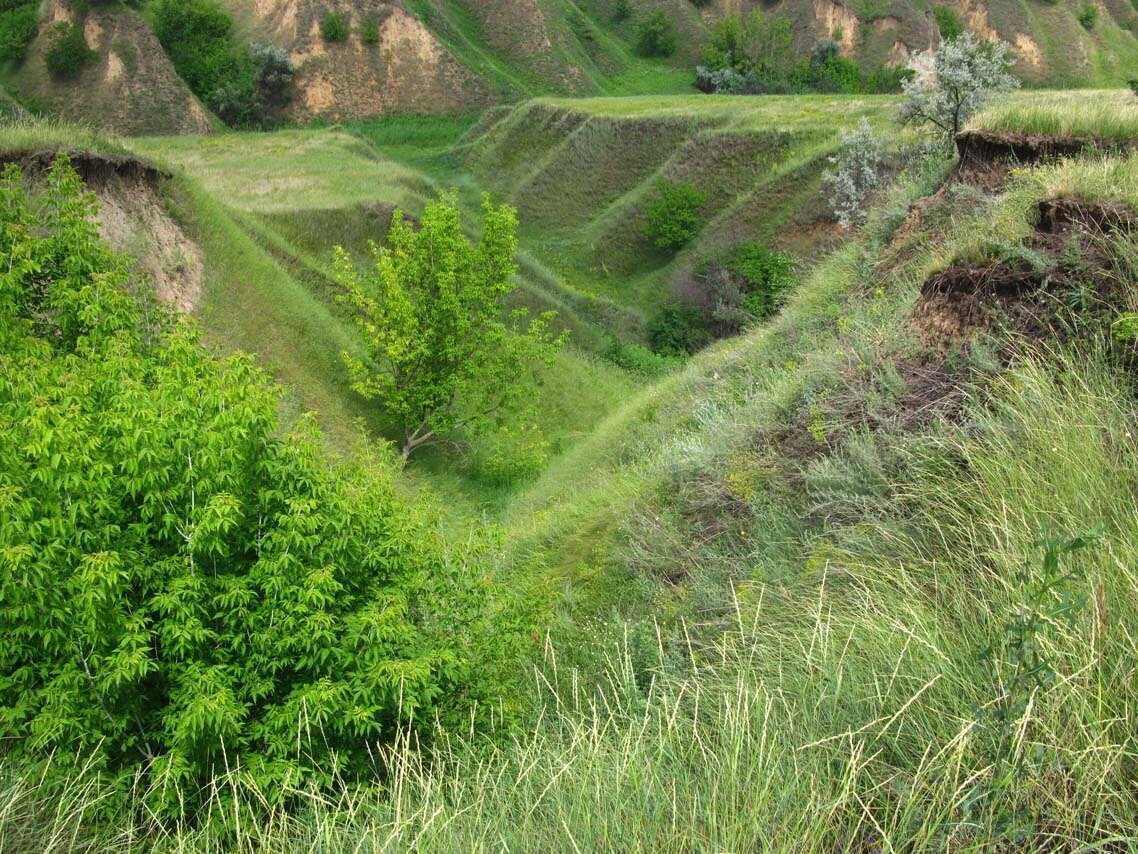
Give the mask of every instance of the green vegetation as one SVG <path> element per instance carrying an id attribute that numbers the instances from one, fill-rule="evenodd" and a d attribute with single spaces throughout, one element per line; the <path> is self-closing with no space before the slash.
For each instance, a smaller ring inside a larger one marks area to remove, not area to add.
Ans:
<path id="1" fill-rule="evenodd" d="M 29 3 L 18 0 L 5 0 L 0 6 L 0 63 L 14 62 L 19 63 L 24 59 L 29 44 L 37 32 L 39 16 L 37 3 Z"/>
<path id="2" fill-rule="evenodd" d="M 791 21 L 786 17 L 765 15 L 760 9 L 743 16 L 728 15 L 717 23 L 703 49 L 703 64 L 696 68 L 696 86 L 703 92 L 725 94 L 760 94 L 801 91 L 865 93 L 897 91 L 910 74 L 904 67 L 890 68 L 883 65 L 871 71 L 864 71 L 856 62 L 841 55 L 839 42 L 824 38 L 816 42 L 808 58 L 796 56 Z"/>
<path id="3" fill-rule="evenodd" d="M 678 38 L 674 22 L 665 10 L 657 9 L 637 24 L 636 33 L 636 49 L 641 56 L 650 57 L 668 57 L 676 52 Z"/>
<path id="4" fill-rule="evenodd" d="M 659 250 L 674 251 L 691 242 L 699 232 L 701 225 L 700 208 L 706 201 L 706 194 L 694 185 L 685 181 L 670 182 L 661 180 L 657 183 L 656 195 L 649 203 L 644 213 L 645 233 Z"/>
<path id="5" fill-rule="evenodd" d="M 965 30 L 963 22 L 958 12 L 949 6 L 938 5 L 933 7 L 932 12 L 942 40 L 948 41 L 953 40 L 962 35 Z"/>
<path id="6" fill-rule="evenodd" d="M 339 13 L 331 12 L 324 15 L 321 21 L 321 33 L 325 41 L 334 43 L 345 42 L 349 33 L 349 27 L 347 22 Z"/>
<path id="7" fill-rule="evenodd" d="M 146 299 L 144 282 L 131 294 L 127 261 L 101 246 L 93 220 L 96 204 L 62 156 L 52 165 L 42 197 L 28 195 L 17 166 L 7 166 L 0 188 L 0 247 L 14 263 L 0 280 L 5 383 L 0 408 L 3 440 L 0 621 L 5 637 L 0 727 L 9 759 L 30 762 L 56 753 L 82 757 L 114 780 L 142 787 L 149 810 L 175 818 L 194 808 L 197 790 L 226 775 L 257 791 L 322 779 L 333 767 L 346 778 L 369 777 L 375 764 L 368 742 L 393 743 L 400 729 L 440 718 L 469 725 L 483 687 L 480 659 L 496 670 L 526 630 L 521 611 L 492 628 L 482 621 L 488 612 L 458 553 L 446 554 L 428 518 L 395 497 L 389 468 L 376 458 L 330 469 L 313 425 L 300 421 L 284 436 L 276 414 L 277 394 L 245 356 L 220 361 L 205 353 L 192 327 L 181 326 Z M 484 700 L 502 704 L 496 687 Z"/>
<path id="8" fill-rule="evenodd" d="M 956 39 L 943 42 L 938 46 L 935 57 L 936 81 L 909 81 L 904 88 L 906 99 L 902 107 L 901 122 L 932 127 L 950 148 L 954 145 L 956 136 L 984 102 L 993 96 L 1017 87 L 1020 83 L 1009 73 L 1010 63 L 1007 57 L 1007 44 L 979 41 L 969 32 Z"/>
<path id="9" fill-rule="evenodd" d="M 337 252 L 337 277 L 345 292 L 341 299 L 351 308 L 367 349 L 364 358 L 343 354 L 356 393 L 380 403 L 386 415 L 399 423 L 404 460 L 419 448 L 441 441 L 457 430 L 480 431 L 495 418 L 515 410 L 518 401 L 528 396 L 521 380 L 541 364 L 550 365 L 558 344 L 548 332 L 555 313 L 549 312 L 525 325 L 526 310 L 513 311 L 509 326 L 501 322 L 502 299 L 512 288 L 516 248 L 516 211 L 505 205 L 496 207 L 484 196 L 481 237 L 476 246 L 464 238 L 456 199 L 452 195 L 426 205 L 416 229 L 404 223 L 401 211 L 395 210 L 385 248 L 375 253 L 374 271 L 360 277 L 342 247 Z"/>
<path id="10" fill-rule="evenodd" d="M 374 16 L 367 16 L 363 21 L 361 28 L 360 35 L 361 40 L 364 44 L 373 45 L 379 43 L 380 34 L 379 23 Z"/>
<path id="11" fill-rule="evenodd" d="M 1129 93 L 1117 90 L 1025 93 L 1018 97 L 1003 97 L 987 105 L 969 121 L 968 126 L 995 132 L 1057 137 L 1074 137 L 1114 144 L 1128 142 L 1138 138 L 1138 105 Z"/>
<path id="12" fill-rule="evenodd" d="M 8 177 L 9 298 L 0 386 L 0 504 L 2 622 L 16 642 L 1 652 L 0 848 L 109 850 L 576 850 L 857 851 L 1123 849 L 1138 844 L 1136 640 L 1138 453 L 1134 372 L 1138 117 L 1128 91 L 1009 91 L 984 101 L 1005 65 L 998 53 L 958 52 L 965 35 L 942 44 L 942 83 L 969 88 L 963 95 L 909 83 L 907 96 L 542 98 L 468 117 L 391 116 L 333 127 L 115 142 L 80 129 L 27 124 L 0 133 L 6 151 L 65 148 L 148 157 L 173 177 L 134 180 L 137 163 L 84 161 L 110 222 L 134 205 L 153 231 L 200 257 L 199 336 L 155 306 L 139 273 L 96 241 L 71 175 Z M 1058 159 L 1002 161 L 956 164 L 952 151 L 897 123 L 898 107 L 1004 134 L 1080 136 L 1097 143 Z M 827 39 L 795 61 L 850 87 L 838 44 Z M 474 14 L 468 6 L 431 3 L 439 27 Z M 1084 38 L 1070 7 L 1056 11 Z"/>
<path id="13" fill-rule="evenodd" d="M 286 50 L 262 43 L 241 44 L 234 39 L 232 18 L 215 0 L 159 0 L 149 8 L 155 34 L 166 51 L 178 74 L 198 97 L 226 123 L 235 127 L 264 127 L 274 125 L 288 102 L 295 70 Z"/>
<path id="14" fill-rule="evenodd" d="M 61 21 L 52 25 L 45 33 L 46 47 L 44 57 L 46 67 L 52 76 L 61 80 L 74 80 L 94 56 L 85 39 L 82 26 Z"/>
<path id="15" fill-rule="evenodd" d="M 1094 29 L 1099 17 L 1099 11 L 1098 6 L 1089 2 L 1084 4 L 1078 13 L 1077 17 L 1080 24 L 1083 28 L 1089 31 Z"/>

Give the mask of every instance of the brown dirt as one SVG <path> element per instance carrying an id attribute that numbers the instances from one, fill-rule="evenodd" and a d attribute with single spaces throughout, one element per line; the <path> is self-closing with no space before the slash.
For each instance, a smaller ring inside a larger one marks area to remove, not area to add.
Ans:
<path id="1" fill-rule="evenodd" d="M 334 119 L 396 112 L 412 113 L 475 112 L 493 101 L 492 89 L 457 61 L 421 21 L 397 4 L 379 0 L 328 0 L 257 0 L 252 5 L 250 26 L 256 36 L 286 48 L 297 68 L 295 82 L 297 93 L 290 107 L 290 118 L 302 121 L 319 116 Z M 328 12 L 338 12 L 349 24 L 350 33 L 345 43 L 327 43 L 322 36 L 321 21 Z M 367 17 L 378 22 L 379 38 L 376 44 L 365 44 L 359 35 Z"/>
<path id="2" fill-rule="evenodd" d="M 145 22 L 133 11 L 121 7 L 92 4 L 84 21 L 85 37 L 96 58 L 82 71 L 78 80 L 58 82 L 52 79 L 44 64 L 45 41 L 42 33 L 32 45 L 27 59 L 15 75 L 13 81 L 21 99 L 74 122 L 107 129 L 125 135 L 158 134 L 203 134 L 211 132 L 211 120 L 176 73 L 166 54 Z M 71 20 L 75 14 L 64 0 L 54 0 L 49 10 L 49 20 Z"/>
<path id="3" fill-rule="evenodd" d="M 1106 150 L 1130 150 L 1138 147 L 1138 143 L 1131 141 L 1125 143 L 1086 137 L 1033 135 L 975 130 L 966 130 L 956 136 L 956 145 L 959 156 L 956 172 L 958 178 L 993 193 L 1002 190 L 1010 168 L 1073 156 L 1089 148 L 1100 148 Z"/>
<path id="4" fill-rule="evenodd" d="M 971 337 L 974 333 L 998 328 L 1033 337 L 1062 335 L 1072 313 L 1062 295 L 1081 292 L 1084 310 L 1091 311 L 1117 302 L 1119 286 L 1103 236 L 1122 230 L 1129 231 L 1135 227 L 1135 214 L 1117 206 L 1104 206 L 1071 199 L 1048 199 L 1040 203 L 1040 223 L 1029 245 L 1045 263 L 1034 263 L 1026 259 L 1002 260 L 986 264 L 958 263 L 930 277 L 922 287 L 921 295 L 908 320 L 929 347 L 943 352 Z"/>
<path id="5" fill-rule="evenodd" d="M 167 213 L 158 190 L 161 180 L 170 176 L 151 165 L 130 157 L 113 155 L 99 155 L 89 152 L 66 152 L 73 166 L 98 199 L 99 207 L 97 218 L 100 236 L 115 249 L 135 259 L 134 267 L 144 280 L 152 281 L 159 299 L 183 313 L 193 312 L 201 302 L 203 277 L 203 257 L 200 249 Z M 0 153 L 0 165 L 16 162 L 24 172 L 36 175 L 45 173 L 58 154 L 57 150 L 37 149 Z"/>

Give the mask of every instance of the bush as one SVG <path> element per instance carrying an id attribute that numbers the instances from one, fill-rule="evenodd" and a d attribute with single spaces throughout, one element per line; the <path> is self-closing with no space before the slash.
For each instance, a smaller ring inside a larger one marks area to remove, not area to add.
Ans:
<path id="1" fill-rule="evenodd" d="M 629 0 L 617 0 L 614 7 L 613 16 L 613 20 L 618 23 L 629 19 L 632 15 L 632 8 Z"/>
<path id="2" fill-rule="evenodd" d="M 342 42 L 346 41 L 349 31 L 348 25 L 344 18 L 338 13 L 333 12 L 325 15 L 321 24 L 321 30 L 324 40 L 330 42 Z"/>
<path id="3" fill-rule="evenodd" d="M 651 322 L 648 329 L 650 345 L 655 352 L 666 357 L 683 357 L 699 351 L 712 340 L 701 312 L 695 307 L 679 302 L 674 302 L 665 306 Z"/>
<path id="4" fill-rule="evenodd" d="M 1089 31 L 1093 29 L 1097 22 L 1099 14 L 1099 8 L 1093 3 L 1088 2 L 1082 6 L 1078 13 L 1077 18 L 1079 22 L 1085 29 Z"/>
<path id="5" fill-rule="evenodd" d="M 55 78 L 63 80 L 70 80 L 78 77 L 83 68 L 94 58 L 95 54 L 86 43 L 82 27 L 76 24 L 61 21 L 51 25 L 46 34 L 45 64 L 50 74 Z"/>
<path id="6" fill-rule="evenodd" d="M 292 86 L 295 75 L 295 67 L 287 51 L 278 46 L 254 42 L 249 49 L 254 69 L 253 76 L 256 88 L 256 123 L 263 125 L 272 120 L 275 116 L 291 99 Z"/>
<path id="7" fill-rule="evenodd" d="M 637 26 L 636 35 L 636 50 L 640 55 L 648 57 L 664 57 L 673 55 L 677 47 L 678 38 L 674 22 L 664 10 L 655 10 Z"/>
<path id="8" fill-rule="evenodd" d="M 360 37 L 363 43 L 373 45 L 379 43 L 380 33 L 379 23 L 374 16 L 369 16 L 364 19 L 361 29 Z"/>
<path id="9" fill-rule="evenodd" d="M 879 185 L 882 156 L 881 145 L 866 119 L 862 118 L 856 130 L 842 130 L 839 154 L 830 159 L 837 167 L 835 171 L 826 173 L 823 180 L 829 191 L 829 201 L 842 227 L 846 228 L 863 223 L 866 215 L 865 203 L 868 196 Z"/>
<path id="10" fill-rule="evenodd" d="M 679 365 L 675 358 L 658 353 L 632 342 L 624 342 L 612 336 L 603 352 L 604 358 L 623 369 L 650 378 L 662 376 L 674 370 Z"/>
<path id="11" fill-rule="evenodd" d="M 180 326 L 151 304 L 145 312 L 127 291 L 129 263 L 101 246 L 93 219 L 97 204 L 63 160 L 56 160 L 45 199 L 29 198 L 15 166 L 8 167 L 0 184 L 0 252 L 27 261 L 0 282 L 0 526 L 0 732 L 6 760 L 95 756 L 95 770 L 129 783 L 136 771 L 157 815 L 180 814 L 219 775 L 234 770 L 275 801 L 291 786 L 371 776 L 375 744 L 394 740 L 399 726 L 432 727 L 435 710 L 454 720 L 470 713 L 466 698 L 492 705 L 516 644 L 525 645 L 519 607 L 506 616 L 519 630 L 488 624 L 477 580 L 463 553 L 447 554 L 430 518 L 399 499 L 389 463 L 368 449 L 353 463 L 330 462 L 315 427 L 306 419 L 291 433 L 277 422 L 279 395 L 248 357 L 213 358 L 190 326 Z M 494 674 L 472 677 L 484 649 Z"/>
<path id="12" fill-rule="evenodd" d="M 762 244 L 753 242 L 743 244 L 736 248 L 727 268 L 742 278 L 745 284 L 743 307 L 757 319 L 763 319 L 771 315 L 780 307 L 785 293 L 793 283 L 793 258 L 788 254 L 772 250 Z"/>
<path id="13" fill-rule="evenodd" d="M 25 58 L 28 46 L 38 30 L 38 4 L 33 3 L 20 5 L 0 11 L 0 62 L 20 62 Z"/>
<path id="14" fill-rule="evenodd" d="M 953 8 L 946 6 L 934 6 L 932 10 L 934 19 L 937 25 L 942 40 L 953 40 L 964 33 L 964 25 L 960 16 Z"/>
<path id="15" fill-rule="evenodd" d="M 669 182 L 662 179 L 657 183 L 657 195 L 649 204 L 645 214 L 644 233 L 652 240 L 657 248 L 664 250 L 676 250 L 683 247 L 695 237 L 702 224 L 699 210 L 706 199 L 705 194 L 692 184 L 684 181 Z"/>

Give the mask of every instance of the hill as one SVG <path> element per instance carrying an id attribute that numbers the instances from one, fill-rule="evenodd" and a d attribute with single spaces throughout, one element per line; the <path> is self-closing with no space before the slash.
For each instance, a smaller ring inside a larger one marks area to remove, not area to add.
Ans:
<path id="1" fill-rule="evenodd" d="M 473 114 L 489 106 L 544 95 L 618 95 L 689 91 L 710 28 L 725 15 L 759 11 L 789 20 L 798 53 L 806 56 L 818 39 L 836 39 L 842 52 L 868 71 L 883 66 L 924 66 L 942 31 L 963 28 L 1010 43 L 1017 75 L 1030 85 L 1069 86 L 1116 85 L 1127 81 L 1138 64 L 1138 12 L 1124 0 L 1092 4 L 1078 0 L 927 3 L 923 0 L 841 3 L 836 0 L 781 0 L 774 4 L 737 0 L 647 2 L 643 0 L 527 0 L 521 2 L 430 0 L 347 2 L 343 0 L 221 0 L 221 7 L 233 17 L 235 42 L 253 40 L 285 48 L 296 68 L 295 89 L 285 117 L 297 122 L 390 114 Z M 43 67 L 43 33 L 50 23 L 75 16 L 66 0 L 53 0 L 26 61 L 3 74 L 12 89 L 29 106 L 76 121 L 89 122 L 127 134 L 204 133 L 211 121 L 180 81 L 139 14 L 125 5 L 97 3 L 84 13 L 86 40 L 97 56 L 74 82 L 54 82 Z M 650 12 L 664 11 L 676 31 L 676 50 L 668 57 L 646 58 L 637 54 L 637 28 Z M 344 24 L 343 40 L 326 38 L 323 23 L 332 17 Z"/>
<path id="2" fill-rule="evenodd" d="M 535 671 L 532 714 L 520 729 L 384 746 L 384 775 L 364 788 L 289 790 L 305 807 L 279 806 L 235 775 L 211 791 L 212 815 L 241 815 L 241 821 L 167 824 L 141 809 L 109 811 L 114 792 L 95 774 L 52 789 L 42 768 L 3 767 L 0 839 L 61 839 L 58 849 L 126 850 L 151 833 L 179 850 L 311 850 L 312 844 L 448 850 L 606 850 L 1048 850 L 1132 847 L 1138 836 L 1132 785 L 1137 701 L 1134 591 L 1138 554 L 1135 341 L 1138 204 L 1138 109 L 1130 92 L 1018 93 L 978 115 L 960 141 L 961 158 L 933 153 L 901 161 L 864 227 L 836 243 L 808 240 L 813 178 L 797 177 L 803 196 L 776 192 L 761 172 L 744 172 L 709 209 L 710 224 L 693 254 L 755 234 L 810 254 L 781 313 L 657 376 L 636 376 L 598 358 L 589 343 L 611 315 L 583 311 L 606 296 L 613 312 L 642 312 L 654 296 L 590 270 L 591 236 L 633 218 L 640 186 L 657 173 L 699 175 L 750 141 L 773 150 L 765 172 L 810 176 L 838 126 L 863 113 L 884 131 L 891 99 L 545 99 L 494 112 L 481 121 L 385 119 L 336 129 L 129 141 L 127 145 L 57 129 L 2 131 L 5 156 L 37 168 L 28 152 L 71 148 L 107 207 L 156 208 L 201 256 L 203 289 L 195 311 L 218 346 L 251 346 L 331 424 L 354 414 L 334 365 L 337 348 L 353 346 L 327 292 L 327 247 L 339 236 L 353 253 L 383 234 L 391 205 L 414 210 L 437 185 L 456 184 L 467 206 L 484 183 L 516 201 L 527 215 L 519 298 L 582 306 L 573 348 L 551 374 L 539 404 L 570 425 L 536 480 L 513 483 L 490 503 L 454 480 L 455 456 L 426 461 L 408 476 L 445 490 L 459 515 L 497 519 L 505 546 L 486 555 L 490 584 L 535 595 L 549 610 Z M 559 291 L 541 273 L 562 254 L 582 275 Z M 618 228 L 604 246 L 608 265 L 644 249 Z M 731 212 L 770 204 L 734 230 Z"/>
<path id="3" fill-rule="evenodd" d="M 213 125 L 210 118 L 178 76 L 162 48 L 142 18 L 130 8 L 93 4 L 80 16 L 65 0 L 53 0 L 23 63 L 11 74 L 10 85 L 24 105 L 72 122 L 110 129 L 122 134 L 189 133 L 208 133 Z M 94 53 L 73 81 L 54 79 L 44 64 L 48 30 L 53 23 L 74 21 L 81 25 L 88 48 Z"/>

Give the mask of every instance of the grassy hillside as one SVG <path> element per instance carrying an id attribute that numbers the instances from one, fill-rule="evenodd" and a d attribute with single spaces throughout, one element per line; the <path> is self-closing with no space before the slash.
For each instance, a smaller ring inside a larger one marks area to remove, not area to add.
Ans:
<path id="1" fill-rule="evenodd" d="M 401 742 L 384 754 L 384 780 L 339 796 L 298 791 L 304 810 L 286 813 L 219 787 L 212 806 L 238 823 L 172 828 L 161 845 L 182 850 L 302 850 L 364 847 L 423 850 L 1029 851 L 1130 849 L 1138 842 L 1135 644 L 1138 458 L 1133 320 L 1138 309 L 1138 159 L 1122 93 L 1023 94 L 977 117 L 974 129 L 1019 138 L 1051 132 L 1109 143 L 1034 162 L 1003 160 L 1000 148 L 959 165 L 940 155 L 910 159 L 863 229 L 808 268 L 781 314 L 744 335 L 714 345 L 662 380 L 587 390 L 609 412 L 503 508 L 507 541 L 497 578 L 512 589 L 535 583 L 561 603 L 536 666 L 532 726 L 494 743 L 454 735 L 429 750 Z M 805 153 L 822 144 L 826 117 L 864 109 L 883 126 L 887 103 L 787 101 L 768 115 L 693 115 L 689 127 L 666 103 L 593 101 L 574 112 L 558 101 L 527 105 L 471 131 L 457 161 L 441 154 L 462 127 L 361 128 L 236 139 L 201 158 L 189 142 L 151 139 L 135 147 L 186 165 L 170 197 L 230 219 L 233 246 L 248 246 L 279 265 L 265 283 L 321 268 L 319 231 L 356 221 L 346 212 L 380 201 L 411 205 L 426 186 L 405 179 L 409 173 L 458 180 L 500 145 L 500 188 L 557 227 L 556 204 L 539 205 L 532 174 L 555 174 L 564 144 L 599 118 L 622 121 L 629 169 L 607 168 L 595 181 L 595 210 L 552 179 L 546 192 L 564 195 L 568 222 L 588 223 L 659 162 L 655 136 L 673 132 L 672 147 L 683 151 L 687 133 L 798 133 Z M 140 814 L 93 817 L 101 781 L 81 779 L 63 793 L 38 789 L 35 777 L 10 768 L 1 779 L 0 839 L 58 840 L 53 850 L 129 848 L 146 832 Z M 294 183 L 274 185 L 254 168 L 279 140 Z M 281 288 L 244 307 L 327 305 L 308 281 L 309 304 Z M 339 162 L 357 181 L 333 175 L 324 160 Z M 422 146 L 392 142 L 419 132 Z"/>

